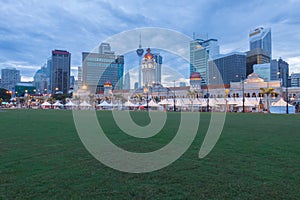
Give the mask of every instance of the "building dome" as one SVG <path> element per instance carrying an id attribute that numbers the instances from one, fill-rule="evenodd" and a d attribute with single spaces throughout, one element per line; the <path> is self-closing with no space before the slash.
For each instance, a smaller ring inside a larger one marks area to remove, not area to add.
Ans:
<path id="1" fill-rule="evenodd" d="M 153 59 L 153 54 L 149 52 L 151 52 L 151 50 L 149 47 L 146 51 L 148 52 L 144 55 L 144 59 Z"/>
<path id="2" fill-rule="evenodd" d="M 108 79 L 104 84 L 105 88 L 106 87 L 112 86 L 112 84 Z"/>
<path id="3" fill-rule="evenodd" d="M 200 73 L 198 72 L 193 72 L 190 77 L 190 80 L 200 80 L 201 78 Z"/>

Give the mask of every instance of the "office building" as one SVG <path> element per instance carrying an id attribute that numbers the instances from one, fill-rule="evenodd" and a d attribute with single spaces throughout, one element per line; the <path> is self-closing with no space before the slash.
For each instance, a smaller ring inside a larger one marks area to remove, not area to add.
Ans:
<path id="1" fill-rule="evenodd" d="M 111 50 L 110 45 L 106 43 L 102 43 L 99 49 L 99 53 L 94 53 L 82 52 L 82 78 L 83 86 L 85 86 L 92 92 L 96 92 L 96 93 L 104 91 L 104 82 L 110 81 L 112 85 L 113 89 L 122 89 L 123 87 L 124 60 L 124 55 L 115 55 Z"/>
<path id="2" fill-rule="evenodd" d="M 33 85 L 36 89 L 37 94 L 38 93 L 42 93 L 43 94 L 47 93 L 48 87 L 49 77 L 47 75 L 47 67 L 48 66 L 44 65 L 36 72 L 33 78 Z"/>
<path id="3" fill-rule="evenodd" d="M 78 71 L 76 72 L 78 72 L 77 77 L 77 87 L 80 88 L 82 87 L 82 67 L 78 67 Z"/>
<path id="4" fill-rule="evenodd" d="M 263 64 L 257 64 L 253 65 L 253 70 L 255 74 L 256 74 L 265 81 L 265 82 L 270 81 L 270 63 L 267 63 Z"/>
<path id="5" fill-rule="evenodd" d="M 225 55 L 221 55 L 210 61 L 209 62 L 209 85 L 217 85 L 230 84 L 230 82 L 238 82 L 242 80 L 240 79 L 246 78 L 246 54 L 244 53 L 237 52 L 233 52 Z"/>
<path id="6" fill-rule="evenodd" d="M 75 84 L 75 77 L 74 76 L 70 76 L 70 89 L 72 89 L 73 91 Z"/>
<path id="7" fill-rule="evenodd" d="M 58 92 L 60 93 L 67 94 L 69 93 L 70 85 L 70 73 L 71 55 L 68 51 L 62 50 L 53 50 L 50 65 L 51 63 L 50 74 L 51 72 L 50 81 L 51 85 L 50 86 L 51 93 L 54 94 Z"/>
<path id="8" fill-rule="evenodd" d="M 153 53 L 155 64 L 156 62 L 156 67 L 155 82 L 157 83 L 161 83 L 161 78 L 162 62 L 162 56 L 158 53 Z"/>
<path id="9" fill-rule="evenodd" d="M 250 51 L 246 52 L 247 56 L 246 65 L 246 74 L 248 75 L 252 73 L 253 73 L 253 67 L 255 64 L 259 64 L 270 63 L 271 58 L 270 57 L 267 52 L 266 53 L 263 49 L 259 49 L 258 47 L 258 49 L 254 49 Z"/>
<path id="10" fill-rule="evenodd" d="M 253 30 L 249 33 L 249 39 L 250 51 L 257 49 L 262 49 L 265 53 L 266 51 L 266 55 L 271 58 L 272 56 L 272 49 L 271 34 L 271 30 L 270 28 L 266 28 L 260 27 Z"/>
<path id="11" fill-rule="evenodd" d="M 130 75 L 129 72 L 125 73 L 124 84 L 123 90 L 124 89 L 125 90 L 129 90 L 130 88 Z"/>
<path id="12" fill-rule="evenodd" d="M 277 61 L 278 63 L 278 71 L 279 79 L 281 80 L 282 84 L 282 86 L 287 87 L 285 86 L 290 86 L 291 84 L 290 85 L 291 80 L 289 81 L 290 77 L 289 79 L 289 64 L 285 61 L 281 59 L 283 58 L 281 58 Z"/>
<path id="13" fill-rule="evenodd" d="M 260 27 L 255 29 L 249 33 L 249 43 L 250 49 L 247 53 L 247 63 L 246 74 L 248 75 L 252 73 L 253 73 L 253 67 L 255 64 L 259 64 L 270 63 L 272 54 L 271 28 L 266 28 Z"/>
<path id="14" fill-rule="evenodd" d="M 291 76 L 291 87 L 300 87 L 300 73 L 292 73 Z"/>
<path id="15" fill-rule="evenodd" d="M 5 89 L 10 91 L 14 91 L 15 89 L 16 84 L 20 82 L 21 80 L 20 71 L 15 68 L 6 68 L 1 70 L 1 87 Z"/>
<path id="16" fill-rule="evenodd" d="M 202 85 L 206 85 L 208 82 L 208 61 L 215 58 L 215 57 L 219 55 L 219 48 L 218 41 L 215 39 L 204 40 L 202 39 L 194 39 L 194 40 L 190 42 L 190 74 L 191 76 L 193 72 L 199 72 L 202 78 Z"/>
<path id="17" fill-rule="evenodd" d="M 23 97 L 27 95 L 27 94 L 31 95 L 35 94 L 37 90 L 36 89 L 36 88 L 33 83 L 34 82 L 20 82 L 16 84 L 15 89 L 15 94 L 17 97 L 21 97 L 21 96 Z"/>

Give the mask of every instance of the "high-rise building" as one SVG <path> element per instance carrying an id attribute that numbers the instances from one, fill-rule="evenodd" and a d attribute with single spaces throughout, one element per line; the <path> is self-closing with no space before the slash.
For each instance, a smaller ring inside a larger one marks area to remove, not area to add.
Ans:
<path id="1" fill-rule="evenodd" d="M 161 78 L 162 62 L 162 56 L 158 53 L 153 53 L 154 58 L 156 65 L 156 73 L 155 82 L 157 83 L 161 83 Z"/>
<path id="2" fill-rule="evenodd" d="M 82 52 L 82 76 L 83 86 L 87 86 L 88 89 L 93 92 L 100 92 L 104 91 L 104 83 L 110 81 L 112 85 L 113 89 L 122 89 L 123 87 L 124 60 L 124 55 L 115 55 L 110 49 L 110 45 L 105 42 L 105 45 L 101 44 L 99 53 L 94 53 Z"/>
<path id="3" fill-rule="evenodd" d="M 1 79 L 2 79 L 1 83 L 1 87 L 5 89 L 10 91 L 14 91 L 15 89 L 15 85 L 21 81 L 20 71 L 15 68 L 6 68 L 1 70 Z"/>
<path id="4" fill-rule="evenodd" d="M 272 81 L 279 80 L 279 70 L 278 63 L 276 59 L 272 59 L 270 62 L 270 80 Z"/>
<path id="5" fill-rule="evenodd" d="M 78 67 L 78 72 L 77 77 L 78 75 L 77 80 L 78 78 L 77 83 L 78 88 L 81 88 L 82 84 L 82 67 Z"/>
<path id="6" fill-rule="evenodd" d="M 70 76 L 70 89 L 72 89 L 73 91 L 75 84 L 75 77 L 74 76 Z"/>
<path id="7" fill-rule="evenodd" d="M 300 73 L 292 73 L 291 76 L 291 87 L 300 87 Z"/>
<path id="8" fill-rule="evenodd" d="M 270 63 L 271 58 L 270 57 L 267 52 L 266 53 L 263 49 L 257 48 L 259 49 L 254 49 L 250 51 L 246 52 L 247 53 L 246 68 L 246 72 L 247 76 L 252 73 L 253 73 L 253 65 L 258 64 Z"/>
<path id="9" fill-rule="evenodd" d="M 44 65 L 36 72 L 33 78 L 33 84 L 36 89 L 37 94 L 38 93 L 43 93 L 41 94 L 47 93 L 48 87 L 48 83 L 49 79 L 47 75 L 47 67 L 48 66 Z"/>
<path id="10" fill-rule="evenodd" d="M 249 39 L 250 51 L 257 49 L 261 49 L 265 51 L 268 57 L 269 56 L 271 59 L 272 55 L 272 49 L 271 34 L 271 30 L 270 28 L 266 28 L 260 27 L 253 30 L 249 33 Z"/>
<path id="11" fill-rule="evenodd" d="M 108 43 L 101 43 L 99 47 L 99 53 L 102 54 L 106 54 L 113 55 L 116 54 L 112 51 L 111 50 L 110 44 Z"/>
<path id="12" fill-rule="evenodd" d="M 239 82 L 242 78 L 246 78 L 246 54 L 244 53 L 237 52 L 233 52 L 228 54 L 217 57 L 213 60 L 209 61 L 209 85 L 217 85 L 230 84 L 230 82 Z"/>
<path id="13" fill-rule="evenodd" d="M 68 51 L 62 50 L 54 50 L 52 51 L 51 64 L 51 74 L 50 79 L 51 85 L 50 90 L 51 88 L 51 93 L 61 92 L 64 94 L 68 94 L 70 87 L 70 73 L 71 55 Z"/>
<path id="14" fill-rule="evenodd" d="M 257 64 L 253 65 L 253 69 L 255 74 L 259 75 L 259 77 L 263 79 L 266 82 L 271 81 L 271 64 L 269 63 L 266 63 L 262 64 Z"/>
<path id="15" fill-rule="evenodd" d="M 246 74 L 248 75 L 252 73 L 253 73 L 253 65 L 255 64 L 259 64 L 270 63 L 272 55 L 272 49 L 271 32 L 271 28 L 266 28 L 260 27 L 255 29 L 249 33 L 249 41 L 250 51 L 247 52 L 247 65 Z"/>
<path id="16" fill-rule="evenodd" d="M 214 58 L 219 55 L 219 48 L 218 41 L 215 39 L 204 40 L 202 39 L 194 39 L 194 40 L 190 42 L 190 74 L 191 76 L 193 72 L 199 72 L 201 76 L 202 80 L 202 85 L 206 85 L 208 82 L 208 62 L 209 60 Z"/>
<path id="17" fill-rule="evenodd" d="M 124 85 L 123 89 L 128 90 L 130 89 L 130 75 L 128 71 L 126 74 L 125 72 Z"/>
<path id="18" fill-rule="evenodd" d="M 51 85 L 52 87 L 51 80 L 51 76 L 52 70 L 51 72 L 52 68 L 52 56 L 48 58 L 47 61 L 47 65 L 46 72 L 48 80 L 47 92 L 45 93 L 50 94 L 51 92 Z"/>
<path id="19" fill-rule="evenodd" d="M 281 58 L 277 61 L 278 63 L 279 80 L 280 78 L 282 82 L 282 86 L 284 86 L 285 87 L 290 85 L 289 82 L 289 64 L 285 61 L 281 59 L 283 58 Z"/>

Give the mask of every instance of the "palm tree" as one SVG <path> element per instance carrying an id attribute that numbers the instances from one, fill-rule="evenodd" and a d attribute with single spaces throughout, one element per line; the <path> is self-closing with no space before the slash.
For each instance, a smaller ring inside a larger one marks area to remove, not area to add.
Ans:
<path id="1" fill-rule="evenodd" d="M 269 97 L 270 93 L 272 95 L 278 95 L 277 91 L 276 93 L 274 89 L 275 88 L 268 87 L 270 88 L 260 88 L 261 92 L 261 94 L 265 95 L 266 93 L 267 98 L 266 102 L 267 100 L 267 112 L 269 112 Z"/>
<path id="2" fill-rule="evenodd" d="M 187 90 L 187 98 L 189 98 L 193 95 L 192 94 L 191 90 Z"/>

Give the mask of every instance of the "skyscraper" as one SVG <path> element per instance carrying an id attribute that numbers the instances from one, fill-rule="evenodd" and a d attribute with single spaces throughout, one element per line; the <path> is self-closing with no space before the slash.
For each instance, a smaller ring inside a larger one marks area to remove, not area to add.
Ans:
<path id="1" fill-rule="evenodd" d="M 70 73 L 71 55 L 68 51 L 62 50 L 54 50 L 52 51 L 51 64 L 51 75 L 50 79 L 51 85 L 51 93 L 61 92 L 64 94 L 68 94 L 69 88 L 70 90 Z"/>
<path id="2" fill-rule="evenodd" d="M 6 68 L 1 70 L 1 76 L 2 80 L 1 83 L 1 87 L 7 90 L 14 91 L 15 89 L 15 85 L 20 82 L 21 78 L 20 73 L 20 71 L 15 68 Z"/>
<path id="3" fill-rule="evenodd" d="M 259 64 L 270 63 L 271 59 L 272 51 L 271 32 L 271 28 L 266 28 L 260 27 L 255 29 L 249 33 L 249 41 L 250 51 L 247 52 L 247 65 L 246 74 L 248 75 L 252 73 L 253 71 L 253 65 L 255 64 Z"/>
<path id="4" fill-rule="evenodd" d="M 209 84 L 215 85 L 230 84 L 230 82 L 238 82 L 242 79 L 240 78 L 245 78 L 246 72 L 246 53 L 233 52 L 228 54 L 217 57 L 213 60 L 209 61 Z"/>
<path id="5" fill-rule="evenodd" d="M 35 87 L 37 91 L 37 93 L 42 93 L 42 94 L 46 93 L 48 89 L 47 90 L 48 86 L 48 80 L 49 80 L 47 76 L 47 66 L 45 65 L 41 67 L 35 74 L 33 78 L 33 84 Z"/>
<path id="6" fill-rule="evenodd" d="M 210 39 L 206 40 L 200 39 L 194 39 L 194 40 L 190 42 L 190 74 L 191 76 L 193 72 L 199 72 L 201 76 L 202 85 L 206 85 L 208 82 L 208 61 L 219 55 L 219 47 L 217 39 Z"/>
<path id="7" fill-rule="evenodd" d="M 272 49 L 271 34 L 271 30 L 270 28 L 266 28 L 260 27 L 255 29 L 249 33 L 249 37 L 250 51 L 254 50 L 255 49 L 261 49 L 265 51 L 270 58 L 272 57 Z"/>
<path id="8" fill-rule="evenodd" d="M 78 76 L 77 74 L 78 78 L 78 88 L 81 88 L 82 84 L 82 67 L 78 67 Z"/>
<path id="9" fill-rule="evenodd" d="M 130 89 L 130 75 L 128 71 L 126 74 L 125 72 L 124 85 L 123 89 L 128 90 Z"/>
<path id="10" fill-rule="evenodd" d="M 281 58 L 276 62 L 278 62 L 279 80 L 280 78 L 282 82 L 282 86 L 285 86 L 283 87 L 289 86 L 289 64 Z"/>
<path id="11" fill-rule="evenodd" d="M 161 78 L 162 62 L 162 56 L 158 53 L 153 53 L 154 58 L 156 65 L 156 71 L 155 82 L 157 83 L 161 83 Z"/>
<path id="12" fill-rule="evenodd" d="M 114 89 L 122 89 L 123 87 L 124 60 L 124 55 L 116 55 L 110 50 L 110 46 L 107 42 L 106 44 L 101 43 L 99 53 L 95 53 L 83 52 L 82 55 L 82 77 L 83 85 L 88 87 L 89 90 L 93 92 L 100 92 L 104 91 L 104 82 L 110 81 Z"/>
<path id="13" fill-rule="evenodd" d="M 300 87 L 300 73 L 292 73 L 291 76 L 291 87 Z"/>

